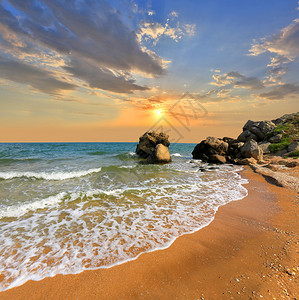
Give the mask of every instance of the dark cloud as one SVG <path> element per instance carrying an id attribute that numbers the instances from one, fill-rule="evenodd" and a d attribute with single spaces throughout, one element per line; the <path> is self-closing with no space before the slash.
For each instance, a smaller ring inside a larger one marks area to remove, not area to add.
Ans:
<path id="1" fill-rule="evenodd" d="M 51 73 L 43 70 L 31 65 L 11 60 L 4 59 L 0 57 L 0 76 L 8 80 L 23 84 L 28 84 L 34 88 L 42 92 L 54 95 L 58 95 L 62 90 L 72 90 L 77 86 L 59 80 L 53 77 Z"/>
<path id="2" fill-rule="evenodd" d="M 73 1 L 42 0 L 38 3 L 44 4 L 45 9 L 53 13 L 47 13 L 46 19 L 49 19 L 47 28 L 39 23 L 39 15 L 34 13 L 28 13 L 28 9 L 25 10 L 28 14 L 26 18 L 21 18 L 19 23 L 15 17 L 11 15 L 14 26 L 9 26 L 11 30 L 19 30 L 18 23 L 22 25 L 26 34 L 36 41 L 45 45 L 50 48 L 62 53 L 71 53 L 92 59 L 96 62 L 108 67 L 131 71 L 133 69 L 139 70 L 143 72 L 155 75 L 161 75 L 163 72 L 161 65 L 147 53 L 141 50 L 136 34 L 125 25 L 120 16 L 109 4 L 102 0 L 94 1 L 89 0 L 83 1 Z M 25 6 L 29 6 L 34 1 L 27 1 Z M 11 0 L 12 5 L 22 1 Z M 22 9 L 24 6 L 17 5 Z"/>
<path id="3" fill-rule="evenodd" d="M 6 41 L 5 50 L 10 55 L 17 53 L 16 48 L 25 53 L 29 52 L 36 53 L 36 49 L 42 47 L 62 55 L 67 63 L 65 69 L 74 77 L 85 80 L 91 87 L 116 92 L 131 92 L 135 90 L 148 89 L 135 84 L 133 80 L 121 75 L 114 76 L 114 73 L 121 74 L 125 72 L 140 72 L 155 76 L 164 75 L 163 60 L 154 53 L 147 52 L 142 49 L 135 32 L 124 23 L 120 14 L 109 3 L 102 0 L 84 0 L 80 1 L 72 0 L 68 1 L 48 0 L 8 0 L 13 7 L 21 13 L 11 12 L 0 3 L 0 33 L 1 39 Z M 12 35 L 23 42 L 17 45 L 16 41 L 11 41 Z M 85 66 L 86 70 L 77 69 L 78 66 Z M 13 51 L 8 52 L 9 46 Z M 88 67 L 86 61 L 90 62 Z"/>
<path id="4" fill-rule="evenodd" d="M 264 88 L 264 84 L 261 81 L 261 80 L 255 77 L 247 77 L 235 71 L 232 71 L 225 74 L 214 74 L 213 77 L 215 81 L 210 84 L 221 86 L 225 86 L 229 85 L 237 87 L 247 88 L 253 90 L 258 90 Z"/>
<path id="5" fill-rule="evenodd" d="M 131 93 L 135 90 L 146 90 L 149 88 L 140 86 L 135 84 L 135 80 L 128 79 L 123 75 L 120 74 L 116 75 L 113 72 L 106 68 L 100 68 L 96 67 L 86 60 L 84 61 L 79 59 L 73 58 L 64 69 L 70 73 L 77 78 L 81 79 L 88 83 L 91 88 L 97 88 L 110 91 L 117 93 Z"/>
<path id="6" fill-rule="evenodd" d="M 270 91 L 263 93 L 262 93 L 258 96 L 271 100 L 281 100 L 285 98 L 287 96 L 299 96 L 299 86 L 292 84 L 284 84 L 273 87 Z"/>

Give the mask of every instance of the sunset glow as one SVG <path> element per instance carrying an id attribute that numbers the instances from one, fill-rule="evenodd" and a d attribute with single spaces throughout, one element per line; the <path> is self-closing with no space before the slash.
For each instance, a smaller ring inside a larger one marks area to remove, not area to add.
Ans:
<path id="1" fill-rule="evenodd" d="M 29 0 L 26 8 L 20 1 L 6 0 L 0 3 L 0 95 L 1 99 L 0 122 L 1 128 L 0 141 L 117 141 L 121 135 L 123 141 L 135 141 L 140 134 L 149 128 L 163 115 L 169 126 L 186 129 L 181 134 L 182 141 L 192 141 L 213 134 L 238 136 L 240 127 L 248 119 L 271 119 L 297 110 L 299 94 L 298 52 L 299 13 L 297 1 L 232 1 L 229 5 L 224 1 L 192 1 L 186 5 L 180 1 L 132 1 L 126 6 L 123 1 L 71 1 L 68 5 L 62 1 L 51 1 Z M 197 119 L 188 99 L 184 105 L 177 104 L 173 113 L 166 112 L 186 93 L 196 101 L 195 105 L 201 112 Z"/>

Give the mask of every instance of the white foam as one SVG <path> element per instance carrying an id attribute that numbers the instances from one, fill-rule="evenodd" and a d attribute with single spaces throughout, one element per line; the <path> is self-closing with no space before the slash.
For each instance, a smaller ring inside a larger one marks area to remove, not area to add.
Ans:
<path id="1" fill-rule="evenodd" d="M 179 153 L 170 154 L 173 156 L 179 157 L 183 156 Z"/>
<path id="2" fill-rule="evenodd" d="M 5 179 L 22 178 L 20 177 L 34 178 L 50 180 L 63 180 L 81 177 L 94 173 L 100 172 L 102 168 L 94 168 L 96 169 L 92 169 L 85 171 L 81 171 L 61 172 L 48 172 L 50 173 L 44 172 L 13 172 L 15 171 L 9 172 L 0 172 L 0 178 Z"/>
<path id="3" fill-rule="evenodd" d="M 246 181 L 230 167 L 221 167 L 217 172 L 201 173 L 185 173 L 180 176 L 170 176 L 166 178 L 157 175 L 158 165 L 151 177 L 146 176 L 144 180 L 123 185 L 118 188 L 96 189 L 63 193 L 29 204 L 24 204 L 12 210 L 19 218 L 10 222 L 2 220 L 0 224 L 0 251 L 2 255 L 0 266 L 0 273 L 5 276 L 5 280 L 0 285 L 0 291 L 21 285 L 30 279 L 37 280 L 58 274 L 73 274 L 92 269 L 105 268 L 135 259 L 142 253 L 159 249 L 167 248 L 178 236 L 196 231 L 210 223 L 213 219 L 218 208 L 231 201 L 241 199 L 247 195 L 246 189 L 242 186 Z M 46 264 L 50 258 L 53 264 Z M 182 169 L 188 168 L 183 164 Z M 32 214 L 25 213 L 33 210 Z M 166 172 L 172 172 L 171 168 Z M 117 187 L 116 183 L 112 186 Z"/>
<path id="4" fill-rule="evenodd" d="M 5 209 L 1 210 L 0 211 L 0 219 L 6 217 L 19 217 L 29 212 L 30 211 L 34 211 L 38 209 L 43 209 L 47 207 L 53 206 L 57 204 L 62 201 L 62 200 L 67 194 L 68 193 L 62 192 L 58 194 L 57 195 L 48 197 L 48 198 L 37 201 L 30 203 L 25 204 L 6 207 Z"/>

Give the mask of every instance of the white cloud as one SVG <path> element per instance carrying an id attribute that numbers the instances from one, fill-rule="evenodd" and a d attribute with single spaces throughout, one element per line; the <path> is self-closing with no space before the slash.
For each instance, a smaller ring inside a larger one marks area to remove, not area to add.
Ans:
<path id="1" fill-rule="evenodd" d="M 138 38 L 140 42 L 145 41 L 152 41 L 155 46 L 160 39 L 160 38 L 164 36 L 168 37 L 177 42 L 185 35 L 191 36 L 195 35 L 196 24 L 182 24 L 182 25 L 178 22 L 173 23 L 169 18 L 166 22 L 167 23 L 163 24 L 156 22 L 151 22 L 145 21 L 141 24 L 139 29 L 137 33 Z"/>
<path id="2" fill-rule="evenodd" d="M 292 60 L 298 55 L 299 51 L 299 19 L 295 19 L 291 24 L 284 28 L 278 33 L 271 37 L 264 38 L 259 42 L 254 43 L 249 51 L 251 56 L 256 56 L 261 54 L 267 52 L 273 53 L 279 55 L 279 56 L 289 58 L 287 59 Z"/>

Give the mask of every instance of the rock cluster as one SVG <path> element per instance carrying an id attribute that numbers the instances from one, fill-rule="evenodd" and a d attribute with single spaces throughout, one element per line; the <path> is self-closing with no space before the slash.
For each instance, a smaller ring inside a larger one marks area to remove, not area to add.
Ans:
<path id="1" fill-rule="evenodd" d="M 146 132 L 139 138 L 139 142 L 136 149 L 136 154 L 145 159 L 150 163 L 166 163 L 171 162 L 171 157 L 168 148 L 170 144 L 168 135 L 162 132 L 161 132 L 151 130 Z"/>
<path id="2" fill-rule="evenodd" d="M 222 163 L 251 164 L 263 161 L 263 154 L 268 154 L 273 153 L 277 155 L 294 156 L 299 150 L 299 113 L 295 113 L 282 116 L 283 117 L 270 121 L 256 121 L 248 120 L 243 127 L 243 132 L 235 139 L 227 137 L 221 138 L 209 137 L 197 144 L 192 153 L 194 159 L 200 159 L 206 162 L 213 163 Z"/>
<path id="3" fill-rule="evenodd" d="M 254 139 L 250 139 L 244 143 L 239 141 L 239 140 L 226 137 L 222 139 L 213 137 L 208 137 L 196 146 L 193 151 L 192 155 L 194 159 L 200 159 L 203 161 L 211 163 L 232 163 L 247 164 L 254 161 L 261 161 L 263 158 L 263 152 L 261 148 Z M 249 159 L 253 158 L 253 160 Z"/>

